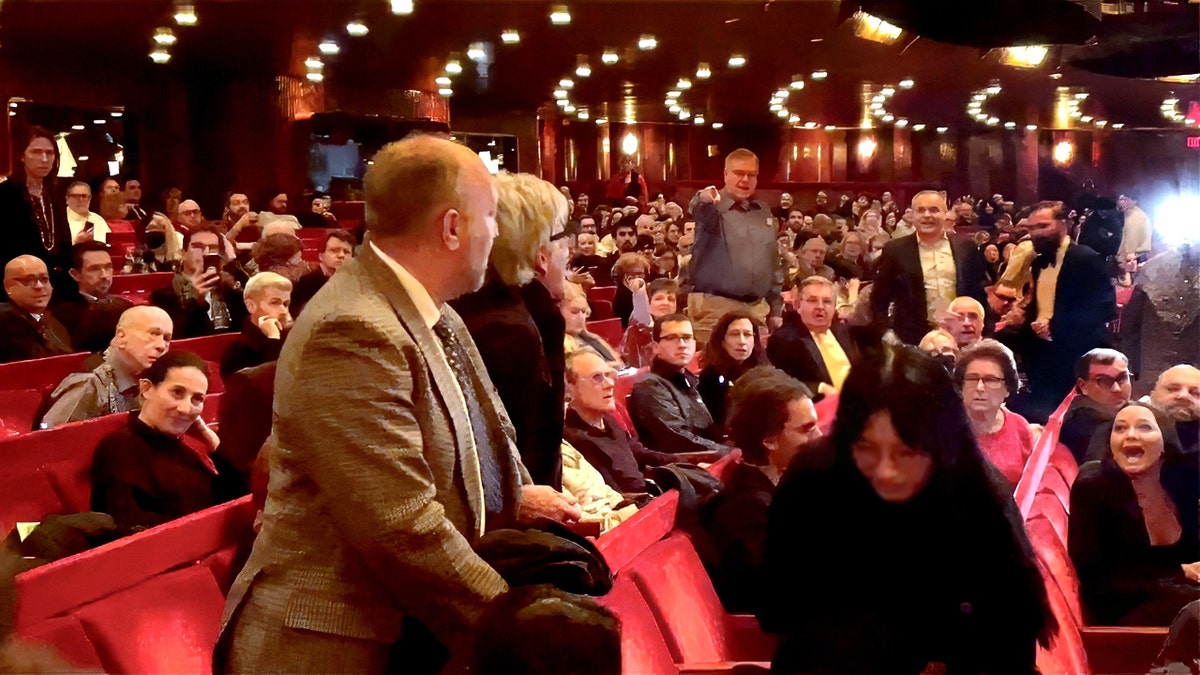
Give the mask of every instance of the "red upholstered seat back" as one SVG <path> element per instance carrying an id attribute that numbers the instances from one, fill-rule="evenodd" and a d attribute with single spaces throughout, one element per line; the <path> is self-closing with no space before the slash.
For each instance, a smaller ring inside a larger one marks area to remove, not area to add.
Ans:
<path id="1" fill-rule="evenodd" d="M 719 479 L 724 480 L 733 467 L 742 461 L 742 451 L 735 448 L 732 452 L 709 466 L 707 471 Z"/>
<path id="2" fill-rule="evenodd" d="M 606 301 L 611 303 L 615 299 L 616 286 L 597 286 L 590 288 L 587 294 L 589 303 L 596 301 Z"/>
<path id="3" fill-rule="evenodd" d="M 90 354 L 84 353 L 75 353 L 31 360 L 0 364 L 0 389 L 9 390 L 24 390 L 28 389 L 39 390 L 47 394 L 67 375 L 82 370 L 81 366 Z"/>
<path id="4" fill-rule="evenodd" d="M 629 564 L 627 570 L 650 605 L 673 657 L 677 663 L 706 663 L 731 660 L 730 651 L 726 643 L 726 614 L 703 565 L 687 534 L 676 532 L 650 546 Z"/>
<path id="5" fill-rule="evenodd" d="M 1061 473 L 1052 465 L 1048 465 L 1043 475 L 1041 483 L 1038 490 L 1038 493 L 1048 492 L 1054 495 L 1063 505 L 1064 510 L 1069 513 L 1070 497 L 1070 486 Z"/>
<path id="6" fill-rule="evenodd" d="M 1030 513 L 1029 518 L 1040 517 L 1048 521 L 1056 535 L 1060 544 L 1065 546 L 1067 541 L 1069 522 L 1067 513 L 1060 500 L 1054 495 L 1047 491 L 1038 493 L 1035 497 Z"/>
<path id="7" fill-rule="evenodd" d="M 171 350 L 188 351 L 195 353 L 207 361 L 219 363 L 224 352 L 228 346 L 238 339 L 238 332 L 232 332 L 208 336 L 184 339 L 173 341 L 171 345 Z"/>
<path id="8" fill-rule="evenodd" d="M 5 427 L 23 433 L 33 430 L 35 422 L 39 415 L 46 395 L 41 389 L 34 388 L 30 389 L 6 390 L 0 389 L 0 417 L 3 421 Z"/>
<path id="9" fill-rule="evenodd" d="M 36 645 L 43 645 L 51 649 L 61 658 L 79 669 L 90 672 L 98 672 L 104 669 L 95 647 L 77 618 L 73 616 L 65 616 L 44 621 L 20 631 L 18 637 L 24 642 Z"/>
<path id="10" fill-rule="evenodd" d="M 596 540 L 596 544 L 614 574 L 619 572 L 646 549 L 666 536 L 674 527 L 678 508 L 679 496 L 677 491 L 670 491 L 656 498 L 619 526 L 610 530 Z"/>
<path id="11" fill-rule="evenodd" d="M 0 537 L 6 536 L 18 522 L 39 522 L 48 514 L 64 512 L 64 508 L 58 495 L 46 475 L 39 472 L 30 475 L 10 475 L 6 473 L 0 473 L 0 527 Z"/>
<path id="12" fill-rule="evenodd" d="M 605 300 L 594 300 L 589 302 L 592 320 L 597 321 L 608 320 L 615 317 L 612 302 Z"/>
<path id="13" fill-rule="evenodd" d="M 619 576 L 614 583 L 612 590 L 604 596 L 596 599 L 599 603 L 612 611 L 619 618 L 621 635 L 622 672 L 632 675 L 651 674 L 655 675 L 676 673 L 677 669 L 650 607 L 633 582 L 628 578 Z"/>
<path id="14" fill-rule="evenodd" d="M 1059 443 L 1052 452 L 1049 461 L 1049 466 L 1055 468 L 1059 473 L 1068 487 L 1072 485 L 1078 473 L 1078 464 L 1069 449 L 1064 445 Z"/>
<path id="15" fill-rule="evenodd" d="M 615 349 L 620 350 L 624 333 L 624 329 L 619 318 L 607 318 L 600 320 L 594 320 L 587 322 L 586 326 L 587 330 L 602 338 Z"/>
<path id="16" fill-rule="evenodd" d="M 1079 625 L 1072 616 L 1068 602 L 1063 592 L 1051 577 L 1051 572 L 1038 561 L 1047 593 L 1051 610 L 1059 624 L 1058 637 L 1049 650 L 1038 648 L 1036 665 L 1042 673 L 1083 674 L 1091 672 Z"/>
<path id="17" fill-rule="evenodd" d="M 139 274 L 122 274 L 114 275 L 112 285 L 110 289 L 111 294 L 124 296 L 133 294 L 148 295 L 154 291 L 171 285 L 174 276 L 173 272 L 154 272 Z"/>
<path id="18" fill-rule="evenodd" d="M 1059 538 L 1055 529 L 1049 520 L 1041 516 L 1032 516 L 1024 525 L 1039 562 L 1050 576 L 1049 581 L 1055 584 L 1062 593 L 1062 600 L 1070 618 L 1078 626 L 1083 626 L 1078 577 L 1065 545 Z"/>
<path id="19" fill-rule="evenodd" d="M 211 673 L 212 650 L 217 640 L 225 599 L 210 571 L 203 566 L 193 566 L 151 578 L 139 584 L 81 608 L 75 613 L 95 646 L 106 672 L 137 673 Z"/>

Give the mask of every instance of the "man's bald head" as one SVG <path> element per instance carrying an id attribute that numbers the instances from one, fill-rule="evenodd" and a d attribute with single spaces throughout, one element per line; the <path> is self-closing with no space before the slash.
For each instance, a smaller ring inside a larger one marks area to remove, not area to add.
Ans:
<path id="1" fill-rule="evenodd" d="M 947 308 L 947 313 L 942 325 L 956 340 L 960 349 L 976 342 L 982 338 L 982 332 L 984 327 L 985 315 L 983 307 L 977 300 L 968 296 L 959 296 L 952 301 Z"/>
<path id="2" fill-rule="evenodd" d="M 1189 422 L 1200 420 L 1200 369 L 1187 364 L 1181 364 L 1168 369 L 1161 374 L 1151 395 L 1151 402 L 1168 413 L 1177 422 Z"/>
<path id="3" fill-rule="evenodd" d="M 266 240 L 269 236 L 277 234 L 284 234 L 293 237 L 297 237 L 295 228 L 291 222 L 287 220 L 277 219 L 269 222 L 262 228 L 262 239 Z"/>
<path id="4" fill-rule="evenodd" d="M 198 227 L 204 218 L 199 205 L 195 200 L 189 199 L 181 201 L 177 211 L 177 221 L 186 228 L 191 229 Z"/>
<path id="5" fill-rule="evenodd" d="M 39 258 L 29 255 L 20 255 L 8 262 L 4 269 L 4 288 L 12 304 L 29 313 L 39 314 L 45 311 L 50 301 L 52 288 L 46 264 Z"/>
<path id="6" fill-rule="evenodd" d="M 127 369 L 135 373 L 139 373 L 148 368 L 168 350 L 173 336 L 173 322 L 168 313 L 156 306 L 147 305 L 131 307 L 120 315 L 112 343 Z"/>

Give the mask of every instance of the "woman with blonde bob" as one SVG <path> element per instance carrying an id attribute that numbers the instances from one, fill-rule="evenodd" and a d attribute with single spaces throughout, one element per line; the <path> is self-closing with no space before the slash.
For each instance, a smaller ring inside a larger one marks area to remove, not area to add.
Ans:
<path id="1" fill-rule="evenodd" d="M 625 363 L 621 360 L 620 352 L 610 345 L 600 336 L 587 330 L 586 324 L 591 312 L 585 291 L 577 284 L 567 282 L 565 295 L 560 304 L 560 310 L 565 323 L 564 354 L 586 349 L 595 352 L 610 365 L 619 370 L 625 368 Z"/>
<path id="2" fill-rule="evenodd" d="M 518 448 L 534 483 L 561 489 L 561 440 L 562 436 L 565 358 L 563 348 L 566 324 L 557 304 L 565 292 L 569 254 L 565 229 L 569 212 L 568 200 L 551 184 L 532 175 L 501 172 L 495 179 L 497 194 L 496 222 L 498 233 L 492 247 L 486 281 L 480 290 L 451 302 L 461 316 L 471 334 L 515 428 Z"/>

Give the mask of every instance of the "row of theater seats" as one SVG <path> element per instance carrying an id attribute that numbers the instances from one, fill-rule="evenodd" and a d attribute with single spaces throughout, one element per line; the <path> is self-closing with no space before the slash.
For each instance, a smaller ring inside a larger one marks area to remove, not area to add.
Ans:
<path id="1" fill-rule="evenodd" d="M 32 430 L 37 419 L 45 410 L 48 396 L 67 375 L 80 371 L 83 363 L 91 354 L 81 352 L 39 359 L 0 364 L 0 426 L 11 431 L 22 433 Z M 227 347 L 238 338 L 237 332 L 172 341 L 171 349 L 191 351 L 201 356 L 208 363 L 209 394 L 223 393 L 225 386 L 218 370 L 221 356 Z"/>
<path id="2" fill-rule="evenodd" d="M 1072 392 L 1062 403 L 1049 420 L 1019 480 L 1014 497 L 1020 510 L 1046 589 L 1051 608 L 1059 627 L 1058 641 L 1048 650 L 1039 648 L 1037 664 L 1042 673 L 1146 673 L 1166 638 L 1168 630 L 1163 627 L 1120 627 L 1088 626 L 1084 624 L 1079 591 L 1079 581 L 1068 552 L 1067 537 L 1069 524 L 1070 488 L 1078 473 L 1078 467 L 1069 450 L 1058 442 L 1065 411 L 1074 397 Z"/>

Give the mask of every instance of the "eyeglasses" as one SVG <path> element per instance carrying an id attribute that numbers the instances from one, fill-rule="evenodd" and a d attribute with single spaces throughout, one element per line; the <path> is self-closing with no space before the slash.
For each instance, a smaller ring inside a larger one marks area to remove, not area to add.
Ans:
<path id="1" fill-rule="evenodd" d="M 968 375 L 963 378 L 963 385 L 965 389 L 976 388 L 981 382 L 988 389 L 999 389 L 1005 385 L 1005 379 L 1001 377 Z"/>
<path id="2" fill-rule="evenodd" d="M 1117 384 L 1124 385 L 1130 382 L 1130 375 L 1127 371 L 1113 377 L 1102 375 L 1089 379 L 1104 389 L 1110 389 Z"/>
<path id="3" fill-rule="evenodd" d="M 179 215 L 187 216 L 194 215 L 199 215 L 202 211 L 199 209 L 190 209 L 188 210 L 184 210 L 178 211 Z"/>
<path id="4" fill-rule="evenodd" d="M 586 378 L 583 378 L 598 386 L 602 386 L 606 382 L 615 382 L 617 375 L 615 371 L 599 371 Z"/>
<path id="5" fill-rule="evenodd" d="M 693 342 L 695 339 L 694 335 L 690 334 L 668 334 L 660 336 L 659 341 L 662 342 Z"/>
<path id="6" fill-rule="evenodd" d="M 68 193 L 66 196 L 69 198 L 90 199 L 91 195 L 87 193 Z"/>
<path id="7" fill-rule="evenodd" d="M 17 277 L 12 279 L 21 285 L 32 288 L 38 284 L 45 286 L 51 286 L 51 278 L 47 275 L 40 275 L 38 276 L 31 276 Z"/>
<path id="8" fill-rule="evenodd" d="M 552 235 L 549 239 L 550 242 L 555 242 L 569 237 L 572 233 L 564 229 L 561 231 Z"/>
<path id="9" fill-rule="evenodd" d="M 629 273 L 625 275 L 625 279 L 645 279 L 646 275 L 645 273 Z"/>

